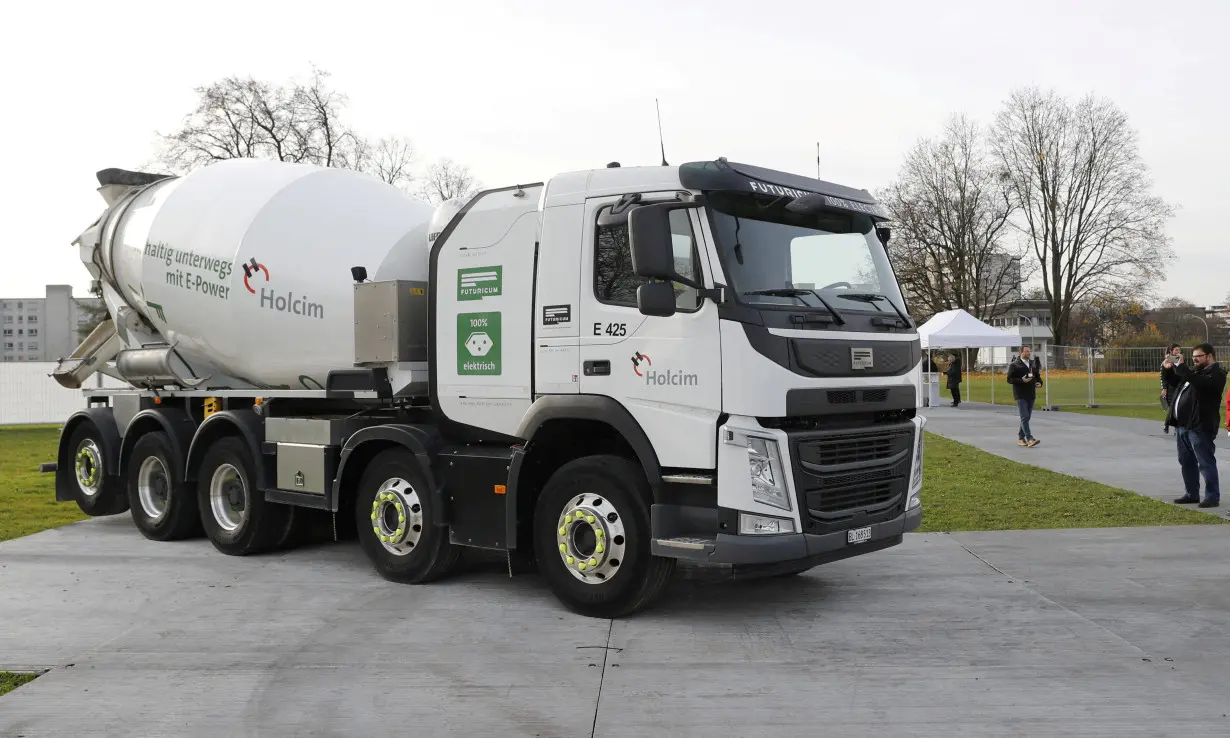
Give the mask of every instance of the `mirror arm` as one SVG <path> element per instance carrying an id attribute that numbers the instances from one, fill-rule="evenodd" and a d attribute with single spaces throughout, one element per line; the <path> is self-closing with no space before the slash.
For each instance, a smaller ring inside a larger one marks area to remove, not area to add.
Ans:
<path id="1" fill-rule="evenodd" d="M 725 285 L 718 284 L 713 288 L 698 288 L 698 296 L 703 299 L 711 299 L 715 304 L 722 305 L 727 302 L 726 289 Z"/>

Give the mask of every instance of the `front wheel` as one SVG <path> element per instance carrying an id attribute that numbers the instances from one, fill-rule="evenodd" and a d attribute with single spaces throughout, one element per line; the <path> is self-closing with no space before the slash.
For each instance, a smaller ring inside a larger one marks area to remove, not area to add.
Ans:
<path id="1" fill-rule="evenodd" d="M 434 581 L 447 575 L 459 558 L 460 548 L 451 544 L 447 527 L 436 524 L 444 511 L 437 509 L 416 456 L 407 449 L 397 447 L 380 452 L 365 469 L 355 501 L 356 530 L 360 545 L 378 573 L 387 580 L 403 583 L 419 584 Z"/>
<path id="2" fill-rule="evenodd" d="M 565 464 L 550 477 L 537 502 L 534 523 L 534 547 L 540 570 L 554 593 L 569 610 L 588 617 L 613 618 L 625 616 L 649 606 L 663 591 L 675 568 L 676 559 L 652 555 L 649 504 L 652 494 L 641 468 L 623 457 L 601 455 L 582 458 Z"/>

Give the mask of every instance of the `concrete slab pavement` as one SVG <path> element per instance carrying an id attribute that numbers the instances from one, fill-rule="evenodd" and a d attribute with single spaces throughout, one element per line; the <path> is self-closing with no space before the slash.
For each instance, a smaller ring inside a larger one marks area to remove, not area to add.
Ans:
<path id="1" fill-rule="evenodd" d="M 962 403 L 961 408 L 931 407 L 923 409 L 927 431 L 1009 459 L 1128 490 L 1169 503 L 1184 493 L 1173 432 L 1164 434 L 1160 423 L 1145 420 L 1069 412 L 1035 410 L 1031 419 L 1031 431 L 1042 444 L 1031 448 L 1017 446 L 1018 417 L 1016 408 L 978 403 Z M 1193 505 L 1184 507 L 1230 519 L 1230 501 L 1224 497 L 1221 507 L 1202 510 Z M 1230 483 L 1230 470 L 1224 460 L 1219 463 L 1223 479 Z M 1217 444 L 1223 448 L 1230 447 L 1230 441 L 1223 430 Z"/>
<path id="2" fill-rule="evenodd" d="M 91 520 L 0 545 L 0 669 L 35 665 L 52 671 L 0 700 L 0 736 L 187 735 L 675 736 L 825 734 L 852 736 L 1218 735 L 1230 732 L 1225 686 L 1230 538 L 1222 527 L 911 535 L 901 547 L 819 568 L 800 576 L 757 582 L 680 579 L 658 609 L 618 622 L 578 618 L 563 610 L 536 577 L 509 579 L 501 566 L 479 564 L 445 582 L 415 588 L 379 580 L 354 544 L 332 544 L 248 559 L 224 557 L 203 540 L 166 544 L 147 541 L 122 517 Z"/>

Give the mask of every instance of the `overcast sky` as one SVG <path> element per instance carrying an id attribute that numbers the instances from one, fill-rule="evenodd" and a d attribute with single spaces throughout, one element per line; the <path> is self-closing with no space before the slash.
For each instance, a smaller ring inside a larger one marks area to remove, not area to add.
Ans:
<path id="1" fill-rule="evenodd" d="M 935 134 L 954 110 L 988 122 L 1012 88 L 1023 85 L 1048 87 L 1073 97 L 1092 91 L 1111 98 L 1131 116 L 1159 194 L 1180 208 L 1169 228 L 1177 254 L 1159 296 L 1179 295 L 1200 304 L 1219 303 L 1230 289 L 1230 253 L 1224 233 L 1230 151 L 1226 144 L 1229 2 L 1033 2 L 1002 10 L 987 2 L 786 2 L 626 0 L 619 2 L 329 2 L 214 2 L 206 3 L 15 3 L 0 25 L 1 124 L 6 151 L 2 188 L 4 269 L 0 269 L 0 297 L 39 297 L 47 283 L 69 283 L 83 296 L 89 277 L 69 242 L 101 212 L 94 172 L 107 167 L 136 168 L 150 159 L 156 132 L 171 132 L 194 104 L 193 88 L 232 74 L 278 80 L 307 75 L 311 62 L 332 73 L 332 85 L 350 95 L 349 120 L 369 135 L 403 134 L 412 138 L 424 165 L 443 155 L 467 164 L 487 186 L 536 181 L 562 170 L 659 162 L 654 97 L 660 98 L 667 157 L 671 163 L 722 156 L 814 176 L 819 140 L 823 178 L 873 190 L 886 184 L 917 137 Z"/>

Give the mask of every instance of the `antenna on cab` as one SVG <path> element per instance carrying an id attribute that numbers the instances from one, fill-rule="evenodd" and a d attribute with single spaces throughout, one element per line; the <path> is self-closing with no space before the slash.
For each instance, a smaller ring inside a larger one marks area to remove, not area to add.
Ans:
<path id="1" fill-rule="evenodd" d="M 662 131 L 660 111 L 660 106 L 657 98 L 655 98 L 655 107 L 657 111 L 657 115 L 659 132 L 660 147 L 662 160 L 661 163 L 662 166 L 669 166 L 666 159 L 664 149 L 664 141 Z"/>

